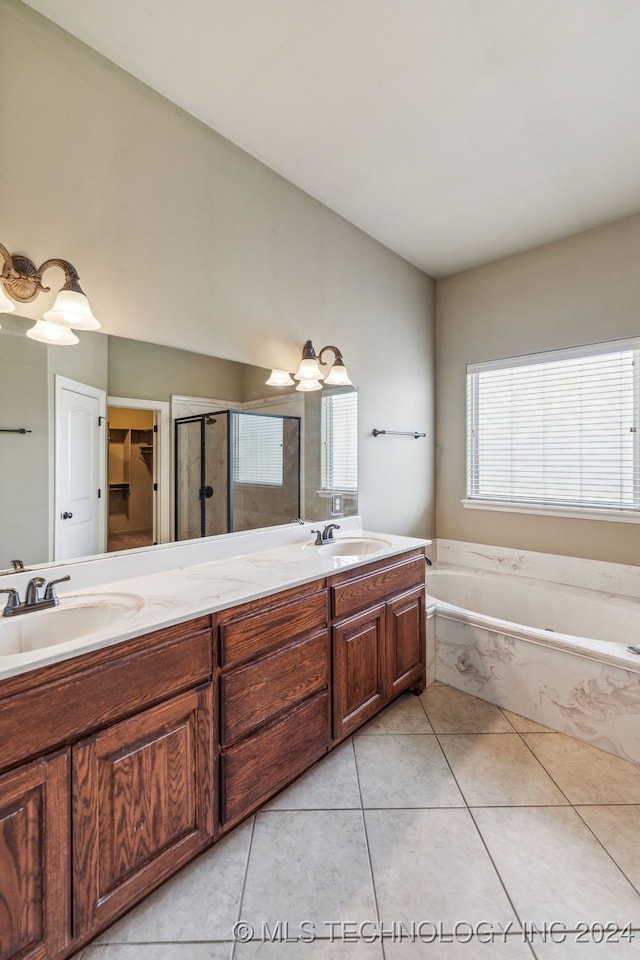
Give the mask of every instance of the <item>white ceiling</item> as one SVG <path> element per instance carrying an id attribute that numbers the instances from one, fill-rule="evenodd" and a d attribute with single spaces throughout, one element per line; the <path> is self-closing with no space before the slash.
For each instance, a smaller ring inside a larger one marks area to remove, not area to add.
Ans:
<path id="1" fill-rule="evenodd" d="M 640 0 L 179 0 L 26 0 L 31 6 L 431 275 L 442 276 L 640 211 Z"/>

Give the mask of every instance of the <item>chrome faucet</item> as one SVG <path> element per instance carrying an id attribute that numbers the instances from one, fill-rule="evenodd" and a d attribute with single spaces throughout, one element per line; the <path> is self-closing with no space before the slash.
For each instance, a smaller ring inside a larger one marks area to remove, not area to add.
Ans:
<path id="1" fill-rule="evenodd" d="M 56 606 L 60 603 L 56 593 L 56 585 L 61 582 L 70 581 L 70 574 L 51 581 L 47 584 L 43 577 L 34 577 L 27 584 L 24 603 L 20 599 L 18 590 L 14 588 L 0 589 L 0 593 L 8 593 L 8 599 L 2 614 L 4 618 Z M 40 590 L 46 584 L 45 596 L 40 597 Z"/>
<path id="2" fill-rule="evenodd" d="M 340 529 L 340 525 L 335 523 L 328 523 L 322 531 L 318 530 L 311 530 L 311 532 L 316 534 L 315 545 L 319 546 L 329 542 L 333 541 L 333 529 Z"/>

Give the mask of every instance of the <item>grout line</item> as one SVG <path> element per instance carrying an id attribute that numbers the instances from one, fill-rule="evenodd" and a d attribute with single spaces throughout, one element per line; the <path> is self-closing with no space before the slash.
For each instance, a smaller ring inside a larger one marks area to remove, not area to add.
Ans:
<path id="1" fill-rule="evenodd" d="M 256 823 L 256 815 L 254 814 L 251 819 L 251 828 L 245 864 L 242 887 L 239 899 L 236 917 L 236 923 L 241 919 L 242 909 L 246 888 L 250 860 L 253 841 Z M 232 942 L 232 948 L 229 960 L 233 960 L 235 956 L 237 943 L 234 939 Z"/>
<path id="2" fill-rule="evenodd" d="M 518 735 L 525 746 L 533 757 L 553 783 L 562 795 L 566 799 L 568 804 L 573 808 L 573 802 L 558 782 L 553 774 L 548 770 L 527 741 L 522 734 L 518 733 Z"/>
<path id="3" fill-rule="evenodd" d="M 356 752 L 354 738 L 350 737 L 351 741 L 356 778 L 360 800 L 360 812 L 364 835 L 367 858 L 369 866 L 371 887 L 372 891 L 377 924 L 380 925 L 380 913 L 373 869 L 364 807 Z M 384 946 L 381 946 L 381 950 L 382 960 L 385 960 L 385 955 Z"/>
<path id="4" fill-rule="evenodd" d="M 497 877 L 499 882 L 502 887 L 508 902 L 519 925 L 522 929 L 523 924 L 520 916 L 510 895 L 479 827 L 470 807 L 466 800 L 460 784 L 450 763 L 438 739 L 439 746 L 453 778 L 462 796 L 465 803 L 465 808 L 473 824 Z"/>
<path id="5" fill-rule="evenodd" d="M 640 884 L 635 884 L 629 877 L 620 865 L 615 859 L 613 855 L 608 849 L 604 843 L 597 835 L 591 826 L 582 816 L 579 809 L 576 807 L 572 807 L 582 822 L 593 836 L 597 842 L 602 848 L 619 871 L 635 892 L 640 895 Z M 597 805 L 598 806 L 608 806 L 607 804 Z M 578 806 L 584 806 L 582 803 Z"/>

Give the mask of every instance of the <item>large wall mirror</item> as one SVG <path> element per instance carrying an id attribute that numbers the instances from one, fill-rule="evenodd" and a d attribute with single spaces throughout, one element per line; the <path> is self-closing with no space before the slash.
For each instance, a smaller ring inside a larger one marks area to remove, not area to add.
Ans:
<path id="1" fill-rule="evenodd" d="M 13 560 L 20 560 L 28 567 L 125 549 L 152 549 L 155 544 L 288 523 L 297 516 L 310 521 L 357 514 L 357 391 L 352 387 L 335 387 L 302 394 L 293 387 L 266 387 L 268 369 L 100 333 L 83 333 L 77 347 L 51 347 L 26 338 L 25 331 L 34 321 L 11 315 L 0 316 L 0 571 L 10 571 Z M 101 441 L 94 443 L 94 427 Z"/>

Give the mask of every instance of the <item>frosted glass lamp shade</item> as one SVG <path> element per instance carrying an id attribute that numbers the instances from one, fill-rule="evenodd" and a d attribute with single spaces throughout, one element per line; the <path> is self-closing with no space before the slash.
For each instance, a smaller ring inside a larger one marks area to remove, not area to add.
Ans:
<path id="1" fill-rule="evenodd" d="M 0 285 L 0 313 L 9 313 L 15 311 L 15 303 L 5 294 L 1 284 Z"/>
<path id="2" fill-rule="evenodd" d="M 309 379 L 302 379 L 296 387 L 296 391 L 305 392 L 310 392 L 322 389 L 322 385 L 319 380 Z"/>
<path id="3" fill-rule="evenodd" d="M 295 382 L 287 371 L 277 369 L 273 368 L 270 376 L 266 382 L 267 385 L 276 386 L 286 386 L 291 385 Z"/>
<path id="4" fill-rule="evenodd" d="M 318 359 L 306 358 L 301 360 L 298 370 L 294 375 L 295 379 L 302 381 L 309 380 L 320 380 L 324 378 L 324 376 L 320 370 Z"/>
<path id="5" fill-rule="evenodd" d="M 346 368 L 342 362 L 336 360 L 325 380 L 325 386 L 337 386 L 350 385 L 353 383 L 349 378 Z"/>
<path id="6" fill-rule="evenodd" d="M 30 339 L 47 344 L 54 345 L 73 345 L 79 342 L 78 338 L 69 328 L 54 322 L 42 319 L 37 321 L 35 325 L 26 331 L 26 334 Z"/>
<path id="7" fill-rule="evenodd" d="M 100 324 L 93 315 L 88 301 L 84 293 L 63 288 L 58 294 L 52 308 L 44 314 L 44 320 L 76 329 L 85 330 L 95 330 L 100 328 Z"/>

